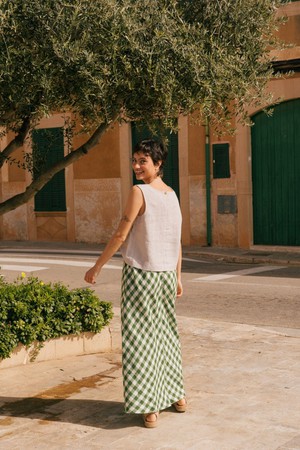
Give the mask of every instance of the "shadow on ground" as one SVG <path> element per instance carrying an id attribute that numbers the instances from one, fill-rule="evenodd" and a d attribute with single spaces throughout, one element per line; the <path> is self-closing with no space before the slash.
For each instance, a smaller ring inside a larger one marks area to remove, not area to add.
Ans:
<path id="1" fill-rule="evenodd" d="M 112 429 L 119 429 L 137 426 L 141 426 L 141 419 L 140 415 L 130 414 L 124 414 L 124 403 L 111 401 L 71 399 L 43 398 L 34 397 L 24 398 L 0 397 L 0 402 L 2 405 L 0 408 L 0 415 L 5 417 L 0 420 L 0 425 L 8 425 L 13 422 L 8 419 L 15 418 L 25 418 L 39 420 L 42 422 L 63 422 L 99 428 Z"/>

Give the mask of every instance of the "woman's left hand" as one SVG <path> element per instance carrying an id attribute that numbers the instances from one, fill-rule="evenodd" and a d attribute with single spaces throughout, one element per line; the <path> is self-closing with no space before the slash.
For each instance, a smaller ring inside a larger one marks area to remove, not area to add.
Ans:
<path id="1" fill-rule="evenodd" d="M 179 279 L 177 282 L 177 297 L 181 297 L 183 293 L 183 288 L 182 283 Z"/>

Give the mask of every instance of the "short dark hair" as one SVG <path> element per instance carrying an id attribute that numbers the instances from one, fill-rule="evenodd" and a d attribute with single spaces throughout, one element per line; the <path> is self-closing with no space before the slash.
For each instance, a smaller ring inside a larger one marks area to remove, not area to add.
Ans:
<path id="1" fill-rule="evenodd" d="M 167 158 L 168 153 L 167 149 L 162 142 L 152 139 L 146 139 L 137 143 L 134 148 L 133 153 L 138 153 L 140 152 L 146 155 L 151 157 L 152 160 L 155 165 L 161 160 L 161 164 L 159 168 L 158 175 L 163 177 L 163 168 Z"/>

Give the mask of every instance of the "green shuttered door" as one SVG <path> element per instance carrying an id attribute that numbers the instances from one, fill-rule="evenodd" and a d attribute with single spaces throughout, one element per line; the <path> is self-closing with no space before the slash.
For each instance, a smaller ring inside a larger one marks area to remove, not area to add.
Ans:
<path id="1" fill-rule="evenodd" d="M 168 155 L 166 163 L 164 169 L 164 174 L 163 179 L 166 184 L 172 187 L 172 188 L 176 193 L 179 199 L 179 181 L 178 158 L 178 133 L 172 133 L 168 130 L 166 130 L 166 134 L 168 138 Z M 141 139 L 146 139 L 150 137 L 157 138 L 157 136 L 153 136 L 149 131 L 147 127 L 139 126 L 138 128 L 133 122 L 132 127 L 132 149 Z M 133 173 L 133 183 L 136 184 L 137 182 Z"/>
<path id="2" fill-rule="evenodd" d="M 252 161 L 253 195 L 254 244 L 300 246 L 300 99 L 282 103 L 275 107 L 272 117 L 268 117 L 265 113 L 261 112 L 253 117 L 254 125 L 252 129 Z"/>
<path id="3" fill-rule="evenodd" d="M 34 176 L 37 176 L 41 167 L 49 167 L 64 157 L 64 135 L 63 128 L 35 129 L 32 134 L 33 144 L 33 156 L 35 163 Z M 53 177 L 35 196 L 35 211 L 66 211 L 65 180 L 65 174 L 63 169 Z"/>

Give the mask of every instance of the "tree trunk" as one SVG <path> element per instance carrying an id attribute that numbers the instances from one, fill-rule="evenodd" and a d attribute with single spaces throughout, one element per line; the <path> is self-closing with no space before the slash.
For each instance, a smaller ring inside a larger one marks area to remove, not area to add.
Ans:
<path id="1" fill-rule="evenodd" d="M 25 118 L 19 132 L 15 137 L 0 153 L 0 168 L 2 167 L 7 160 L 7 159 L 14 151 L 22 146 L 26 137 L 26 136 L 30 129 L 31 123 L 30 124 L 30 120 L 27 116 L 27 118 Z"/>

